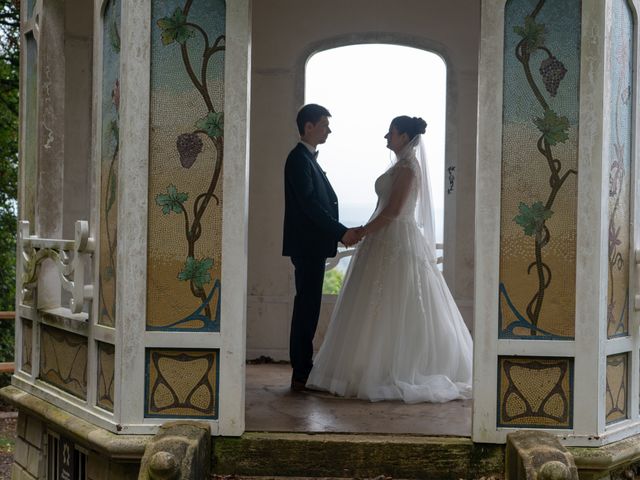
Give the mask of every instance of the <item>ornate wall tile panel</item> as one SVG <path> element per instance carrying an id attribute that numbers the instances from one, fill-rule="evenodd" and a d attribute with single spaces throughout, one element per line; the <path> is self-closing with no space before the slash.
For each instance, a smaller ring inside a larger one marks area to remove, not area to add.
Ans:
<path id="1" fill-rule="evenodd" d="M 630 209 L 631 205 L 630 189 L 631 167 L 633 95 L 633 38 L 635 37 L 633 17 L 626 0 L 613 0 L 613 16 L 609 34 L 611 67 L 608 72 L 611 88 L 609 102 L 608 128 L 609 140 L 609 193 L 608 254 L 608 288 L 607 333 L 609 338 L 628 335 L 629 312 L 628 308 L 629 300 Z"/>
<path id="2" fill-rule="evenodd" d="M 147 317 L 147 330 L 220 331 L 220 287 L 222 210 L 223 206 L 222 177 L 224 126 L 223 110 L 224 90 L 225 17 L 226 9 L 224 0 L 154 0 L 152 4 L 149 195 Z"/>
<path id="3" fill-rule="evenodd" d="M 32 321 L 24 318 L 21 319 L 22 325 L 22 349 L 21 370 L 28 373 L 32 373 L 32 361 L 33 329 L 33 325 Z"/>
<path id="4" fill-rule="evenodd" d="M 105 8 L 103 20 L 103 53 L 102 84 L 101 179 L 100 202 L 100 262 L 99 285 L 99 323 L 108 326 L 115 326 L 116 295 L 117 235 L 117 198 L 119 143 L 119 117 L 120 95 L 119 79 L 120 73 L 120 46 L 121 0 L 109 0 Z"/>
<path id="5" fill-rule="evenodd" d="M 497 427 L 552 428 L 572 428 L 573 422 L 573 358 L 526 357 L 499 357 L 498 386 L 498 408 Z"/>
<path id="6" fill-rule="evenodd" d="M 41 329 L 40 375 L 41 379 L 82 399 L 86 399 L 87 391 L 87 338 L 42 324 Z"/>
<path id="7" fill-rule="evenodd" d="M 146 353 L 146 379 L 145 392 L 146 398 L 145 417 L 180 417 L 218 419 L 218 394 L 219 350 L 188 350 L 166 349 L 149 349 Z"/>
<path id="8" fill-rule="evenodd" d="M 36 200 L 38 141 L 38 47 L 33 34 L 29 32 L 25 36 L 25 54 L 26 62 L 24 90 L 20 91 L 24 97 L 24 110 L 23 115 L 25 119 L 23 134 L 25 138 L 20 167 L 22 171 L 21 176 L 24 184 L 20 187 L 23 195 L 20 207 L 20 219 L 29 221 L 33 228 L 36 224 L 35 208 Z"/>
<path id="9" fill-rule="evenodd" d="M 581 0 L 508 0 L 505 10 L 504 79 L 501 196 L 501 221 L 499 311 L 499 337 L 504 338 L 545 339 L 569 339 L 574 337 L 577 186 L 577 159 L 581 18 Z"/>
<path id="10" fill-rule="evenodd" d="M 606 383 L 606 422 L 607 424 L 621 420 L 626 419 L 628 415 L 627 404 L 628 364 L 628 354 L 623 354 L 613 355 L 607 357 Z"/>
<path id="11" fill-rule="evenodd" d="M 37 0 L 27 0 L 27 16 L 30 17 L 32 16 L 36 1 Z"/>
<path id="12" fill-rule="evenodd" d="M 97 353 L 98 357 L 97 368 L 97 405 L 106 410 L 113 412 L 114 400 L 114 375 L 115 349 L 114 345 L 97 342 Z"/>

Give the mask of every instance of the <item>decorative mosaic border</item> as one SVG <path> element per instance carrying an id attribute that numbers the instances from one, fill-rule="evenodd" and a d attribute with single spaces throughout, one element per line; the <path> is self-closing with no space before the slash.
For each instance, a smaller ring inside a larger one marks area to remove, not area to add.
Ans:
<path id="1" fill-rule="evenodd" d="M 553 357 L 540 357 L 500 356 L 498 360 L 497 411 L 497 426 L 515 428 L 544 428 L 571 429 L 573 425 L 573 398 L 574 362 L 573 358 Z M 530 372 L 528 376 L 533 385 L 526 383 L 526 375 L 516 377 L 517 369 Z M 547 374 L 542 373 L 547 370 Z"/>
<path id="2" fill-rule="evenodd" d="M 158 349 L 150 348 L 145 351 L 145 418 L 199 418 L 213 420 L 218 419 L 219 401 L 219 353 L 220 349 Z M 188 367 L 188 363 L 206 360 L 206 368 L 200 376 L 188 378 L 188 373 L 195 373 L 195 366 Z M 162 360 L 181 363 L 180 372 L 163 372 Z M 202 397 L 202 391 L 206 392 L 206 406 L 201 406 L 192 400 L 200 390 Z M 158 400 L 167 396 L 171 397 L 172 402 L 165 405 L 159 405 Z"/>

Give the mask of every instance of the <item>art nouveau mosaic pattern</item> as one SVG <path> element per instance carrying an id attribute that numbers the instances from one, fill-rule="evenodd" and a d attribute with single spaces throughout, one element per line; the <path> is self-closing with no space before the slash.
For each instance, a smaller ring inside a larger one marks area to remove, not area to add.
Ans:
<path id="1" fill-rule="evenodd" d="M 499 309 L 499 338 L 548 339 L 570 339 L 574 337 L 576 248 L 577 160 L 581 17 L 581 0 L 509 0 L 505 7 L 504 77 L 501 188 L 501 207 Z"/>
<path id="2" fill-rule="evenodd" d="M 149 191 L 147 330 L 220 331 L 220 283 L 221 237 L 223 198 L 221 177 L 223 161 L 224 120 L 223 115 L 225 31 L 225 2 L 221 0 L 154 0 L 152 6 Z"/>
<path id="3" fill-rule="evenodd" d="M 498 386 L 498 427 L 557 428 L 572 428 L 573 420 L 573 358 L 517 357 L 499 357 Z"/>
<path id="4" fill-rule="evenodd" d="M 21 370 L 28 373 L 32 373 L 32 364 L 33 328 L 33 324 L 31 320 L 21 318 L 22 326 L 22 333 L 21 331 L 22 339 Z"/>
<path id="5" fill-rule="evenodd" d="M 628 364 L 628 354 L 624 353 L 607 357 L 606 380 L 606 423 L 608 424 L 620 420 L 626 419 L 628 415 L 627 406 Z"/>
<path id="6" fill-rule="evenodd" d="M 634 28 L 632 15 L 626 0 L 613 0 L 613 20 L 610 26 L 610 68 L 608 72 L 611 88 L 609 102 L 608 130 L 609 142 L 608 162 L 609 170 L 608 265 L 607 330 L 608 337 L 623 336 L 629 334 L 629 262 L 630 240 L 630 208 L 631 204 L 630 191 L 632 134 L 633 48 Z"/>
<path id="7" fill-rule="evenodd" d="M 145 390 L 146 398 L 145 417 L 191 417 L 217 419 L 218 413 L 218 390 L 219 350 L 194 350 L 150 349 L 146 353 L 146 381 Z"/>
<path id="8" fill-rule="evenodd" d="M 100 407 L 112 412 L 114 404 L 114 373 L 115 349 L 113 345 L 100 342 L 97 342 L 97 353 L 98 357 L 97 366 L 97 405 Z"/>
<path id="9" fill-rule="evenodd" d="M 100 235 L 99 308 L 99 323 L 108 326 L 115 326 L 116 320 L 115 314 L 116 300 L 117 202 L 119 142 L 120 72 L 120 44 L 121 0 L 109 0 L 106 5 L 103 20 L 102 84 L 101 143 Z"/>
<path id="10" fill-rule="evenodd" d="M 86 399 L 87 391 L 87 339 L 82 336 L 48 326 L 42 324 L 40 339 L 40 378 L 45 381 L 82 399 Z"/>

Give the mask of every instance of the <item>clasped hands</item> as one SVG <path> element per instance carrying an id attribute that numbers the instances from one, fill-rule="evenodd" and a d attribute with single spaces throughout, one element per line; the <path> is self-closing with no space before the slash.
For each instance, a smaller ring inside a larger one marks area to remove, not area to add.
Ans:
<path id="1" fill-rule="evenodd" d="M 360 242 L 365 235 L 365 228 L 362 226 L 358 227 L 352 228 L 347 229 L 347 230 L 341 239 L 341 243 L 343 243 L 346 247 L 350 247 Z"/>

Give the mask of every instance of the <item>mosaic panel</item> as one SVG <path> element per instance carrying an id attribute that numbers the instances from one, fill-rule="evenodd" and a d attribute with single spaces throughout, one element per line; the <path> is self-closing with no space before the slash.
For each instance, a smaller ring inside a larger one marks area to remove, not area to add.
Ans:
<path id="1" fill-rule="evenodd" d="M 22 331 L 22 343 L 21 366 L 21 370 L 28 373 L 32 373 L 32 358 L 33 330 L 33 325 L 31 320 L 25 319 L 21 319 Z"/>
<path id="2" fill-rule="evenodd" d="M 624 353 L 610 356 L 607 357 L 606 384 L 606 422 L 607 424 L 622 420 L 627 418 L 627 401 L 628 369 L 628 354 Z"/>
<path id="3" fill-rule="evenodd" d="M 113 412 L 114 400 L 114 375 L 115 353 L 115 349 L 114 345 L 97 342 L 97 353 L 98 357 L 97 366 L 97 405 L 106 410 Z"/>
<path id="4" fill-rule="evenodd" d="M 145 417 L 183 417 L 217 419 L 218 409 L 219 350 L 187 350 L 165 349 L 150 349 L 146 351 Z"/>
<path id="5" fill-rule="evenodd" d="M 101 117 L 101 160 L 100 221 L 99 314 L 98 323 L 107 326 L 115 326 L 117 246 L 117 198 L 119 143 L 119 117 L 120 95 L 119 79 L 120 73 L 120 44 L 121 0 L 109 0 L 105 7 L 103 21 L 103 51 Z"/>
<path id="6" fill-rule="evenodd" d="M 42 325 L 41 330 L 40 378 L 45 381 L 82 399 L 86 399 L 87 391 L 87 339 L 82 336 L 48 326 Z"/>
<path id="7" fill-rule="evenodd" d="M 608 260 L 608 289 L 607 332 L 608 338 L 629 335 L 629 263 L 630 241 L 630 175 L 631 171 L 633 66 L 633 39 L 635 35 L 632 15 L 626 0 L 615 0 L 612 5 L 613 13 L 609 36 L 610 62 L 608 73 L 611 87 L 610 94 L 608 119 L 609 151 Z"/>
<path id="8" fill-rule="evenodd" d="M 30 17 L 32 16 L 34 9 L 36 1 L 37 0 L 27 0 L 27 16 Z"/>
<path id="9" fill-rule="evenodd" d="M 581 0 L 554 1 L 548 0 L 508 0 L 505 9 L 504 78 L 501 189 L 500 275 L 499 293 L 499 338 L 532 339 L 569 339 L 574 338 L 577 201 L 578 134 L 581 15 Z"/>
<path id="10" fill-rule="evenodd" d="M 497 427 L 553 428 L 572 428 L 573 420 L 573 358 L 525 357 L 499 357 L 498 388 L 498 412 Z"/>
<path id="11" fill-rule="evenodd" d="M 25 50 L 26 64 L 24 90 L 20 92 L 24 97 L 24 113 L 25 123 L 23 131 L 25 138 L 21 161 L 21 176 L 23 180 L 21 206 L 20 204 L 21 219 L 29 221 L 31 225 L 35 225 L 35 214 L 37 175 L 38 129 L 38 92 L 37 88 L 38 82 L 38 50 L 36 40 L 30 31 L 25 36 Z"/>
<path id="12" fill-rule="evenodd" d="M 154 0 L 152 4 L 152 43 L 151 68 L 148 257 L 147 330 L 220 331 L 220 307 L 221 237 L 223 200 L 222 183 L 224 128 L 223 107 L 224 91 L 225 20 L 226 8 L 224 0 Z"/>

